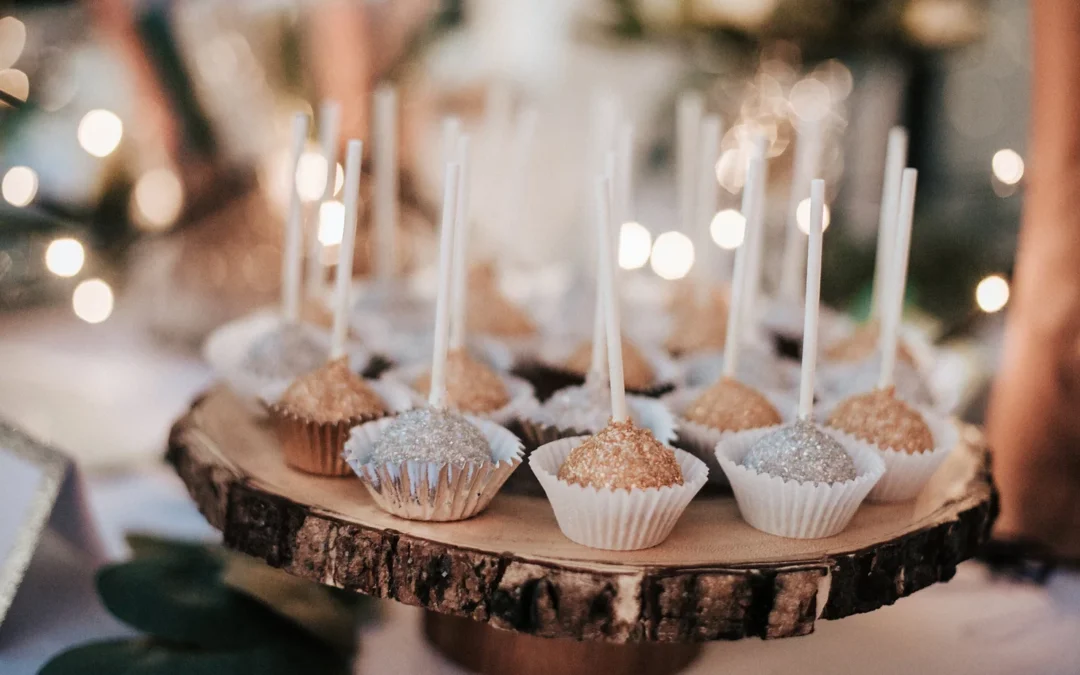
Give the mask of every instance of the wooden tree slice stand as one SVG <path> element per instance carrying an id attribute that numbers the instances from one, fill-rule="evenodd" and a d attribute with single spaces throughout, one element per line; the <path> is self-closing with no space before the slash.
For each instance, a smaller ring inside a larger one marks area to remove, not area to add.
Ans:
<path id="1" fill-rule="evenodd" d="M 208 521 L 223 532 L 225 545 L 302 578 L 426 608 L 428 637 L 446 656 L 471 669 L 486 673 L 617 672 L 673 673 L 691 661 L 699 642 L 750 637 L 775 638 L 807 635 L 818 619 L 835 619 L 877 609 L 934 583 L 952 578 L 957 564 L 971 556 L 987 536 L 998 506 L 989 471 L 989 455 L 978 429 L 965 427 L 962 441 L 915 502 L 888 505 L 864 504 L 846 531 L 824 540 L 791 540 L 760 533 L 742 521 L 731 495 L 700 495 L 690 504 L 670 538 L 658 547 L 638 552 L 606 552 L 577 545 L 562 536 L 546 498 L 500 493 L 485 512 L 467 522 L 435 524 L 402 520 L 377 509 L 358 479 L 313 477 L 288 468 L 265 418 L 226 389 L 218 387 L 199 399 L 171 431 L 168 457 Z"/>

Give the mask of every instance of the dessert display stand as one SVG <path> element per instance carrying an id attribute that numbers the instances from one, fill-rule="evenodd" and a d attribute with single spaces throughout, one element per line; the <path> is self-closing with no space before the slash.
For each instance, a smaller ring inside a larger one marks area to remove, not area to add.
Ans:
<path id="1" fill-rule="evenodd" d="M 806 636 L 817 622 L 872 611 L 953 575 L 957 564 L 973 555 L 988 536 L 997 508 L 986 446 L 978 429 L 964 427 L 960 444 L 915 501 L 896 504 L 865 504 L 842 534 L 822 540 L 789 540 L 756 531 L 742 520 L 731 494 L 701 494 L 690 504 L 670 537 L 658 547 L 634 552 L 601 551 L 577 545 L 561 534 L 546 498 L 501 492 L 483 514 L 461 523 L 432 523 L 401 520 L 378 509 L 359 480 L 310 476 L 286 467 L 275 435 L 262 417 L 223 386 L 204 394 L 173 427 L 167 456 L 210 524 L 222 531 L 225 545 L 295 575 L 321 583 L 425 608 L 427 638 L 438 651 L 467 669 L 484 673 L 674 673 L 691 663 L 703 641 Z"/>

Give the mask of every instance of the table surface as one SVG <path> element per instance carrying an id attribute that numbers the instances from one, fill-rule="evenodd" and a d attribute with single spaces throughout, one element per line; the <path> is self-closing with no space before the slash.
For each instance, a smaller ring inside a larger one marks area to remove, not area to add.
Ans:
<path id="1" fill-rule="evenodd" d="M 119 315 L 99 326 L 89 326 L 56 314 L 41 314 L 0 323 L 0 372 L 16 374 L 0 379 L 0 414 L 78 456 L 88 476 L 90 507 L 110 552 L 122 556 L 124 532 L 143 531 L 184 538 L 213 540 L 217 536 L 197 512 L 178 479 L 159 460 L 169 423 L 211 379 L 195 355 L 172 352 L 141 336 L 132 322 Z M 1034 675 L 1075 674 L 1080 665 L 1080 574 L 1058 573 L 1043 587 L 993 578 L 981 564 L 964 563 L 952 583 L 940 584 L 873 613 L 819 624 L 813 636 L 766 642 L 759 640 L 710 644 L 687 673 L 858 673 L 892 674 L 923 672 L 990 675 L 1022 672 Z M 108 615 L 93 593 L 93 564 L 57 537 L 45 537 L 0 634 L 0 674 L 31 675 L 56 652 L 84 641 L 130 634 L 129 630 Z M 386 602 L 383 620 L 365 632 L 357 673 L 461 673 L 423 644 L 419 610 Z"/>

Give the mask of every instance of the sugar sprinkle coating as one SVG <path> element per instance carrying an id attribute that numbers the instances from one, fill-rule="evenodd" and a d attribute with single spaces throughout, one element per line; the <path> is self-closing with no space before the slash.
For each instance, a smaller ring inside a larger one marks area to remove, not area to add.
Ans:
<path id="1" fill-rule="evenodd" d="M 619 422 L 612 420 L 602 431 L 571 451 L 559 469 L 558 478 L 568 483 L 604 489 L 644 489 L 683 485 L 683 475 L 673 451 L 658 441 L 648 429 L 636 426 L 630 421 Z"/>
<path id="2" fill-rule="evenodd" d="M 282 324 L 277 329 L 263 334 L 253 342 L 244 361 L 245 368 L 260 376 L 278 378 L 293 378 L 314 370 L 323 364 L 327 358 L 329 343 L 318 333 L 304 324 Z"/>
<path id="3" fill-rule="evenodd" d="M 722 431 L 739 431 L 776 425 L 782 422 L 780 413 L 765 397 L 753 388 L 728 377 L 723 377 L 699 396 L 683 414 L 686 419 L 696 423 Z"/>
<path id="4" fill-rule="evenodd" d="M 501 409 L 510 402 L 509 394 L 503 381 L 494 370 L 474 358 L 465 349 L 456 349 L 448 353 L 446 367 L 447 405 L 462 412 L 479 414 L 492 412 Z M 429 394 L 431 383 L 431 372 L 427 371 L 414 382 L 415 389 L 425 395 Z"/>
<path id="5" fill-rule="evenodd" d="M 753 444 L 742 461 L 742 465 L 757 472 L 801 483 L 811 482 L 829 484 L 853 480 L 858 475 L 853 460 L 836 440 L 806 420 L 799 420 L 766 435 Z"/>
<path id="6" fill-rule="evenodd" d="M 398 464 L 409 461 L 456 465 L 477 464 L 492 460 L 491 447 L 481 430 L 459 413 L 449 410 L 426 407 L 408 411 L 396 417 L 377 440 L 372 450 L 371 461 L 378 463 Z"/>
<path id="7" fill-rule="evenodd" d="M 332 422 L 358 417 L 376 417 L 386 413 L 386 405 L 361 377 L 350 370 L 347 357 L 328 362 L 321 367 L 302 376 L 293 382 L 282 395 L 280 403 L 286 409 L 298 415 L 321 423 Z"/>
<path id="8" fill-rule="evenodd" d="M 838 405 L 827 421 L 828 425 L 885 449 L 891 449 L 912 454 L 933 450 L 934 444 L 933 436 L 925 421 L 918 412 L 896 397 L 894 387 L 877 389 L 848 398 Z"/>

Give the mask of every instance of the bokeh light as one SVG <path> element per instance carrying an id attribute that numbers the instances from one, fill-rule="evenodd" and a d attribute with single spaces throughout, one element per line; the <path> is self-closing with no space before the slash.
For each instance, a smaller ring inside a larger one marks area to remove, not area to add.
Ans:
<path id="1" fill-rule="evenodd" d="M 77 240 L 66 237 L 53 240 L 46 249 L 45 256 L 45 263 L 48 270 L 59 277 L 68 278 L 75 276 L 82 270 L 85 260 L 85 253 L 83 245 Z"/>
<path id="2" fill-rule="evenodd" d="M 95 278 L 82 281 L 75 289 L 72 296 L 72 307 L 77 317 L 88 323 L 95 324 L 103 322 L 111 315 L 114 305 L 114 296 L 111 287 L 103 280 Z"/>
<path id="3" fill-rule="evenodd" d="M 149 231 L 164 231 L 175 223 L 182 210 L 184 196 L 182 183 L 174 171 L 166 167 L 159 167 L 146 172 L 136 181 L 132 197 L 135 210 L 136 222 Z"/>
<path id="4" fill-rule="evenodd" d="M 0 193 L 9 204 L 18 207 L 24 207 L 31 203 L 38 191 L 38 176 L 34 170 L 25 166 L 16 166 L 9 169 L 4 175 L 0 187 Z"/>
<path id="5" fill-rule="evenodd" d="M 739 247 L 744 241 L 746 220 L 738 210 L 728 208 L 720 211 L 714 216 L 710 224 L 710 232 L 712 240 L 720 247 L 726 250 L 733 250 Z"/>
<path id="6" fill-rule="evenodd" d="M 796 224 L 802 233 L 809 235 L 810 217 L 810 210 L 811 206 L 809 197 L 799 203 L 796 210 Z M 828 205 L 823 205 L 823 210 L 822 231 L 828 230 L 831 220 L 831 214 Z"/>
<path id="7" fill-rule="evenodd" d="M 1016 185 L 1023 177 L 1025 169 L 1025 165 L 1021 156 L 1016 151 L 1006 148 L 997 151 L 992 157 L 991 166 L 994 177 L 1006 185 Z"/>
<path id="8" fill-rule="evenodd" d="M 318 240 L 324 246 L 333 246 L 341 243 L 343 236 L 345 216 L 345 208 L 343 202 L 332 200 L 321 204 L 319 212 L 319 219 Z"/>
<path id="9" fill-rule="evenodd" d="M 1003 309 L 1008 302 L 1010 295 L 1010 288 L 1006 279 L 1000 275 L 990 275 L 981 280 L 977 286 L 975 294 L 976 303 L 983 312 L 994 313 Z"/>
<path id="10" fill-rule="evenodd" d="M 650 262 L 654 272 L 663 279 L 675 280 L 685 277 L 692 267 L 694 262 L 694 249 L 692 241 L 682 233 L 671 231 L 659 234 L 653 245 Z"/>
<path id="11" fill-rule="evenodd" d="M 8 68 L 15 64 L 21 55 L 25 46 L 26 38 L 26 28 L 23 22 L 12 16 L 0 17 L 0 70 Z"/>
<path id="12" fill-rule="evenodd" d="M 28 77 L 23 71 L 13 68 L 0 71 L 0 88 L 6 93 L 22 101 L 26 101 L 29 95 L 29 90 L 30 86 Z M 11 106 L 8 104 L 0 101 L 0 109 Z"/>
<path id="13" fill-rule="evenodd" d="M 621 268 L 629 270 L 642 268 L 648 261 L 650 256 L 652 241 L 651 235 L 647 228 L 636 222 L 631 221 L 622 224 L 620 231 L 618 255 L 618 263 Z"/>
<path id="14" fill-rule="evenodd" d="M 317 201 L 322 196 L 326 183 L 327 162 L 323 156 L 317 152 L 307 151 L 302 154 L 299 160 L 296 171 L 296 188 L 301 198 L 305 201 Z"/>
<path id="15" fill-rule="evenodd" d="M 119 145 L 123 134 L 123 125 L 119 117 L 113 112 L 102 109 L 95 109 L 86 113 L 81 120 L 78 127 L 77 135 L 80 146 L 87 152 L 93 156 L 101 158 L 105 157 L 112 153 Z"/>

